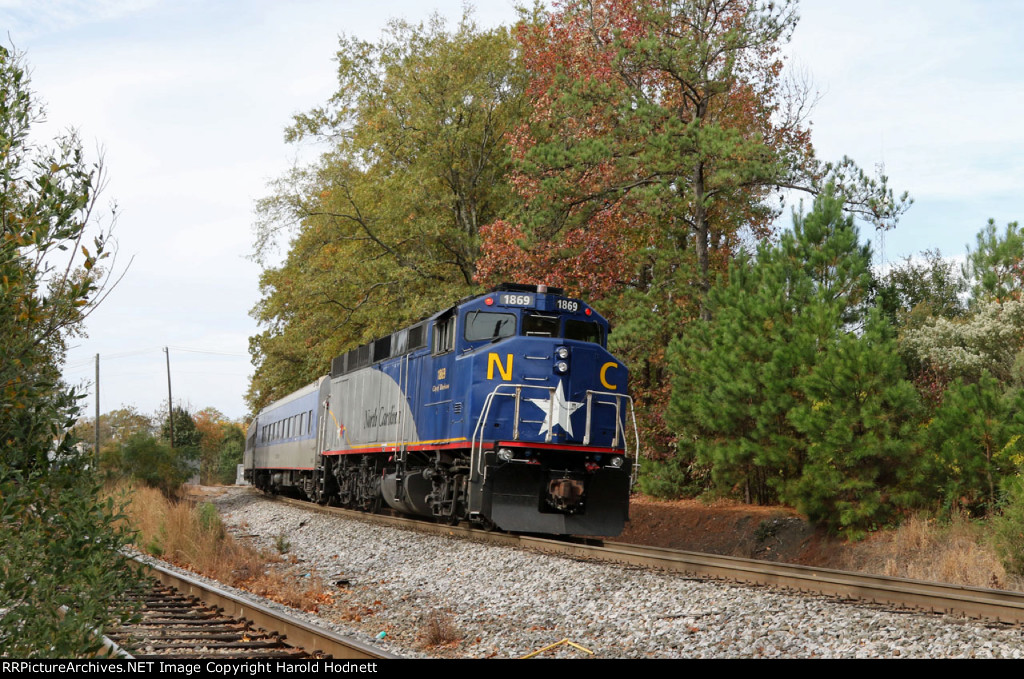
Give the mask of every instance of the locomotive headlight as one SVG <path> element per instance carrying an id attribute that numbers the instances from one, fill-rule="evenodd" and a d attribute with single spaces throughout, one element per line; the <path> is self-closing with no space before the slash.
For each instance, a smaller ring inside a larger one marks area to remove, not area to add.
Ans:
<path id="1" fill-rule="evenodd" d="M 509 462 L 513 457 L 513 453 L 511 449 L 505 448 L 500 448 L 497 453 L 498 458 L 502 461 Z"/>
<path id="2" fill-rule="evenodd" d="M 610 460 L 609 465 L 614 468 L 621 468 L 624 461 L 624 457 L 620 456 L 615 456 Z"/>
<path id="3" fill-rule="evenodd" d="M 555 349 L 555 354 L 557 358 L 563 360 L 567 360 L 569 356 L 569 348 L 562 346 Z"/>
<path id="4" fill-rule="evenodd" d="M 555 368 L 556 372 L 562 373 L 566 373 L 568 370 L 568 363 L 565 361 L 560 361 L 555 364 Z"/>

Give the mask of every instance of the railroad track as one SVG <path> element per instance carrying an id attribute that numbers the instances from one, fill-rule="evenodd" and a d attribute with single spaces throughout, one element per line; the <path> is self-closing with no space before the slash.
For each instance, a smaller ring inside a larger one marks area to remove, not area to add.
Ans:
<path id="1" fill-rule="evenodd" d="M 515 546 L 585 560 L 607 561 L 686 574 L 694 577 L 779 587 L 795 591 L 838 597 L 845 600 L 873 603 L 895 608 L 959 615 L 994 622 L 1021 625 L 1024 621 L 1024 593 L 947 584 L 740 558 L 596 540 L 571 542 L 530 536 L 490 532 L 463 526 L 451 526 L 398 517 L 371 514 L 331 507 L 325 507 L 286 498 L 276 498 L 294 506 L 385 525 L 403 527 L 440 535 L 461 536 L 478 541 Z"/>
<path id="2" fill-rule="evenodd" d="M 105 635 L 124 653 L 138 660 L 170 660 L 193 659 L 290 661 L 308 659 L 373 660 L 398 657 L 381 650 L 308 623 L 291 615 L 245 599 L 227 590 L 154 564 L 146 563 L 154 580 L 152 588 L 134 594 L 140 605 L 140 621 L 109 632 Z"/>

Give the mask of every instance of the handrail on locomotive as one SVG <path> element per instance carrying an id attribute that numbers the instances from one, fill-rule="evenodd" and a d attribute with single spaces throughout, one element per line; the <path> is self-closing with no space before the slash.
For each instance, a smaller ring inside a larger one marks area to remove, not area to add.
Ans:
<path id="1" fill-rule="evenodd" d="M 485 443 L 483 436 L 495 396 L 515 397 L 513 429 L 513 440 L 519 441 L 520 405 L 524 388 L 548 391 L 552 410 L 554 409 L 556 388 L 543 386 L 517 383 L 503 383 L 498 385 L 487 395 L 471 439 L 471 469 L 486 481 L 486 471 L 483 467 L 483 448 Z M 630 418 L 632 422 L 635 444 L 633 453 L 634 463 L 631 474 L 631 487 L 635 487 L 637 472 L 639 465 L 639 432 L 636 423 L 634 403 L 631 395 L 587 389 L 586 394 L 586 416 L 585 431 L 582 446 L 590 445 L 592 426 L 592 408 L 594 396 L 611 396 L 615 401 L 598 401 L 599 404 L 615 405 L 615 432 L 612 442 L 612 448 L 617 447 L 620 436 L 623 444 L 623 456 L 629 457 L 628 439 L 621 415 L 621 407 L 624 400 L 628 405 Z M 553 428 L 549 426 L 544 442 L 551 442 Z M 513 393 L 501 393 L 506 389 L 514 389 Z"/>

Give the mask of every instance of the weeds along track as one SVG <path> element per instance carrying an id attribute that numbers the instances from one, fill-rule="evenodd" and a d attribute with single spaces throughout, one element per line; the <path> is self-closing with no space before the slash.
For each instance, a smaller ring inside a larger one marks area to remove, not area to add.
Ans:
<path id="1" fill-rule="evenodd" d="M 1024 593 L 948 584 L 819 568 L 596 540 L 575 539 L 563 540 L 485 531 L 462 525 L 451 526 L 410 519 L 321 506 L 278 496 L 277 501 L 305 509 L 389 526 L 400 527 L 441 535 L 458 536 L 477 541 L 520 547 L 581 560 L 603 561 L 684 574 L 699 578 L 777 587 L 796 592 L 837 597 L 845 600 L 877 604 L 897 610 L 912 610 L 959 615 L 997 623 L 1024 624 Z"/>

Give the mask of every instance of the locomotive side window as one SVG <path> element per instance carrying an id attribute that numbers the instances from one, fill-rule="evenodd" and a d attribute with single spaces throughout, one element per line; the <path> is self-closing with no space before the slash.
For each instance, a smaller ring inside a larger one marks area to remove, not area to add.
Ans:
<path id="1" fill-rule="evenodd" d="M 420 324 L 409 329 L 408 342 L 408 348 L 410 351 L 416 349 L 426 346 L 426 341 L 424 329 L 424 324 Z"/>
<path id="2" fill-rule="evenodd" d="M 515 314 L 474 311 L 467 314 L 465 318 L 464 339 L 470 342 L 485 340 L 495 340 L 515 335 Z"/>
<path id="3" fill-rule="evenodd" d="M 390 335 L 372 342 L 373 351 L 372 360 L 374 363 L 388 358 L 391 356 L 391 337 Z"/>
<path id="4" fill-rule="evenodd" d="M 576 340 L 594 343 L 603 346 L 601 329 L 599 323 L 570 319 L 566 319 L 565 330 L 564 335 L 566 339 Z"/>
<path id="5" fill-rule="evenodd" d="M 446 353 L 454 349 L 455 341 L 455 322 L 456 318 L 453 312 L 440 318 L 435 322 L 433 330 L 433 351 L 434 355 Z"/>
<path id="6" fill-rule="evenodd" d="M 522 334 L 528 336 L 536 336 L 557 337 L 559 332 L 559 317 L 539 314 L 525 314 L 523 317 Z"/>

